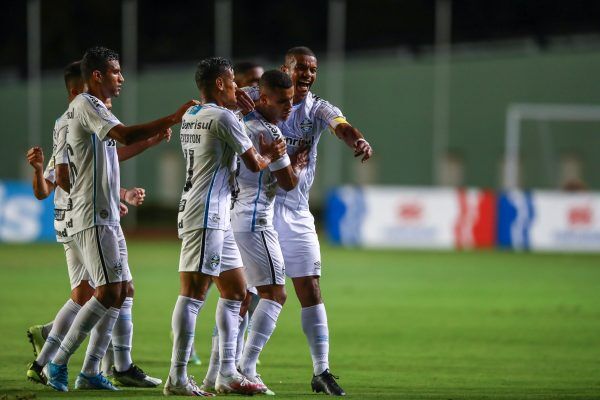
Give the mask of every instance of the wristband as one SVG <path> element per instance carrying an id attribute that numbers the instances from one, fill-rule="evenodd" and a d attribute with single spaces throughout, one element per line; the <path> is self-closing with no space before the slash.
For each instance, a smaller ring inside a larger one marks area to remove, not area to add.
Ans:
<path id="1" fill-rule="evenodd" d="M 361 138 L 360 138 L 355 141 L 354 146 L 356 148 L 358 146 L 359 142 L 364 141 L 367 145 L 371 146 L 370 145 L 366 140 L 367 139 Z"/>
<path id="2" fill-rule="evenodd" d="M 289 157 L 286 153 L 285 155 L 269 164 L 269 170 L 272 171 L 277 171 L 284 168 L 292 164 Z"/>

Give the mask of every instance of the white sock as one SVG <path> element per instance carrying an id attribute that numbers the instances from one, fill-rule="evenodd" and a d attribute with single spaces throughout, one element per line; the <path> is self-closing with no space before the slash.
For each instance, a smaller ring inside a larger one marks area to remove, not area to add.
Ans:
<path id="1" fill-rule="evenodd" d="M 91 333 L 84 362 L 82 368 L 82 373 L 87 376 L 95 376 L 99 374 L 100 370 L 100 364 L 107 350 L 112 334 L 113 329 L 119 314 L 119 308 L 111 307 L 103 317 L 94 327 Z"/>
<path id="2" fill-rule="evenodd" d="M 44 367 L 55 355 L 60 345 L 81 307 L 80 305 L 69 299 L 58 312 L 53 323 L 52 328 L 47 336 L 43 347 L 36 360 L 37 364 Z"/>
<path id="3" fill-rule="evenodd" d="M 244 345 L 246 331 L 248 326 L 249 318 L 248 312 L 247 311 L 244 317 L 239 316 L 239 327 L 238 332 L 236 349 L 235 364 L 238 365 L 242 356 Z"/>
<path id="4" fill-rule="evenodd" d="M 130 297 L 126 297 L 120 309 L 117 321 L 116 321 L 113 333 L 112 340 L 114 352 L 114 364 L 116 371 L 123 372 L 129 369 L 132 363 L 131 353 L 133 328 L 131 308 L 132 310 L 133 298 Z"/>
<path id="5" fill-rule="evenodd" d="M 194 338 L 197 316 L 204 303 L 203 301 L 179 295 L 172 316 L 172 330 L 174 334 L 171 366 L 169 374 L 175 385 L 182 384 L 187 382 L 187 366 Z"/>
<path id="6" fill-rule="evenodd" d="M 239 327 L 239 313 L 242 301 L 238 301 L 219 298 L 216 309 L 216 321 L 219 331 L 219 350 L 220 366 L 219 373 L 223 376 L 230 376 L 236 373 L 235 360 L 235 354 L 237 346 L 237 338 Z"/>
<path id="7" fill-rule="evenodd" d="M 59 347 L 59 349 L 52 362 L 61 365 L 67 365 L 70 357 L 77 349 L 89 334 L 91 330 L 108 311 L 94 296 L 79 310 L 68 332 Z"/>
<path id="8" fill-rule="evenodd" d="M 212 339 L 212 343 L 211 352 L 208 369 L 205 377 L 205 381 L 213 384 L 215 383 L 220 366 L 219 353 L 219 340 L 218 329 L 216 324 L 213 331 Z"/>
<path id="9" fill-rule="evenodd" d="M 318 375 L 325 371 L 329 366 L 328 354 L 329 352 L 329 336 L 326 311 L 323 303 L 310 307 L 302 308 L 301 313 L 302 326 L 309 345 L 313 363 L 314 374 Z"/>
<path id="10" fill-rule="evenodd" d="M 253 314 L 251 325 L 249 329 L 248 337 L 240 364 L 242 372 L 245 376 L 253 377 L 257 375 L 256 368 L 256 363 L 263 348 L 271 336 L 276 326 L 276 322 L 282 309 L 282 305 L 274 301 L 266 299 L 261 299 Z"/>
<path id="11" fill-rule="evenodd" d="M 112 368 L 111 368 L 114 364 L 114 350 L 112 340 L 109 343 L 108 347 L 104 356 L 102 359 L 101 366 L 101 371 L 104 375 L 105 376 L 109 376 L 113 375 Z M 113 335 L 114 337 L 114 332 L 115 328 L 113 328 Z"/>

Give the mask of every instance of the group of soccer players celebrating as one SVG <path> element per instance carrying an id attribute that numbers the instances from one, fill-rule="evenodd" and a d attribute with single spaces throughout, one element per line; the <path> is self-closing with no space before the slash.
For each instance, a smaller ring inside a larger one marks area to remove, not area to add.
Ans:
<path id="1" fill-rule="evenodd" d="M 87 50 L 81 61 L 68 66 L 64 74 L 69 98 L 68 110 L 56 121 L 53 138 L 53 153 L 44 171 L 43 153 L 38 146 L 29 150 L 27 157 L 34 170 L 34 194 L 41 199 L 55 191 L 55 227 L 58 241 L 64 245 L 72 291 L 71 296 L 55 317 L 53 323 L 29 335 L 44 336 L 45 341 L 27 372 L 28 378 L 61 391 L 68 391 L 68 360 L 89 334 L 90 339 L 82 369 L 75 382 L 75 389 L 117 390 L 116 383 L 122 386 L 155 387 L 163 381 L 149 376 L 131 360 L 133 287 L 127 256 L 127 248 L 119 220 L 128 210 L 121 200 L 135 206 L 142 203 L 146 192 L 139 188 L 120 188 L 119 163 L 171 137 L 170 127 L 181 122 L 180 139 L 186 166 L 177 224 L 182 244 L 179 263 L 180 289 L 172 315 L 173 346 L 170 370 L 163 388 L 164 395 L 213 396 L 217 393 L 273 394 L 256 371 L 259 355 L 272 334 L 286 298 L 285 277 L 290 277 L 301 306 L 301 321 L 313 361 L 312 391 L 335 395 L 346 395 L 329 368 L 329 334 L 326 311 L 320 291 L 321 262 L 319 244 L 308 200 L 316 169 L 317 146 L 322 132 L 328 129 L 366 162 L 372 155 L 372 148 L 359 131 L 349 124 L 339 109 L 310 92 L 317 75 L 317 58 L 307 47 L 294 47 L 287 52 L 281 69 L 263 72 L 258 65 L 248 64 L 236 72 L 229 60 L 217 56 L 200 61 L 194 77 L 201 97 L 183 104 L 172 114 L 145 124 L 125 126 L 111 113 L 111 99 L 118 96 L 124 81 L 117 52 L 99 46 Z M 212 282 L 220 293 L 216 310 L 216 325 L 208 373 L 200 386 L 187 374 L 198 316 Z M 247 88 L 240 81 L 241 71 L 245 73 Z M 110 381 L 102 371 L 113 373 Z"/>

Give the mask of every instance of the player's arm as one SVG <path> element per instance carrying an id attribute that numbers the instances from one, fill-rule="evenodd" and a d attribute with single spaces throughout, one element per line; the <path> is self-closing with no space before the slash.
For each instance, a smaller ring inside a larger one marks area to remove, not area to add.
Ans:
<path id="1" fill-rule="evenodd" d="M 34 174 L 32 184 L 34 195 L 38 200 L 42 200 L 46 198 L 51 194 L 55 187 L 55 184 L 45 178 L 43 169 L 44 159 L 43 152 L 40 147 L 33 147 L 27 151 L 27 157 L 29 164 L 34 168 Z"/>
<path id="2" fill-rule="evenodd" d="M 310 148 L 309 146 L 302 146 L 293 154 L 289 157 L 290 161 L 290 165 L 288 165 L 284 168 L 277 170 L 273 170 L 272 163 L 270 167 L 272 172 L 277 179 L 278 184 L 283 190 L 289 191 L 293 189 L 297 186 L 300 172 L 308 163 L 308 155 Z"/>
<path id="3" fill-rule="evenodd" d="M 276 162 L 286 154 L 286 145 L 282 138 L 279 138 L 267 144 L 261 133 L 260 139 L 260 153 L 253 147 L 251 147 L 240 156 L 246 167 L 253 172 L 258 172 L 264 169 L 272 163 Z"/>
<path id="4" fill-rule="evenodd" d="M 67 193 L 70 193 L 70 187 L 69 168 L 68 164 L 63 163 L 55 165 L 56 183 L 61 189 Z"/>
<path id="5" fill-rule="evenodd" d="M 169 128 L 145 140 L 140 141 L 129 145 L 117 148 L 117 151 L 119 162 L 125 161 L 141 153 L 147 149 L 154 146 L 158 144 L 163 140 L 170 141 L 171 136 L 172 132 L 170 128 Z"/>
<path id="6" fill-rule="evenodd" d="M 354 150 L 354 156 L 357 157 L 362 156 L 361 162 L 365 162 L 372 156 L 373 152 L 370 144 L 366 140 L 360 131 L 345 121 L 342 117 L 338 117 L 344 121 L 339 123 L 333 129 L 336 136 L 343 141 L 349 147 Z"/>
<path id="7" fill-rule="evenodd" d="M 129 145 L 149 138 L 157 134 L 166 130 L 172 126 L 180 122 L 184 113 L 192 106 L 200 103 L 196 100 L 191 100 L 182 105 L 175 113 L 148 123 L 129 126 L 119 124 L 111 128 L 106 136 L 108 136 L 122 144 Z"/>

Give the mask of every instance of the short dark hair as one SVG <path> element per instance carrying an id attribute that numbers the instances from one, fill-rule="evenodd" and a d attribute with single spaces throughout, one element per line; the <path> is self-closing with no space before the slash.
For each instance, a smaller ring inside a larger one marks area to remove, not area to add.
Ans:
<path id="1" fill-rule="evenodd" d="M 211 58 L 204 59 L 198 63 L 195 75 L 196 84 L 199 90 L 205 90 L 213 87 L 216 79 L 225 72 L 230 69 L 233 69 L 231 61 L 225 58 L 219 57 L 213 57 Z"/>
<path id="2" fill-rule="evenodd" d="M 77 82 L 82 80 L 81 65 L 81 61 L 75 61 L 66 66 L 64 70 L 64 77 L 65 85 L 69 90 L 69 86 Z"/>
<path id="3" fill-rule="evenodd" d="M 283 89 L 287 89 L 291 88 L 293 84 L 291 79 L 288 75 L 283 72 L 279 70 L 273 70 L 266 71 L 260 78 L 259 85 L 260 89 L 264 88 L 275 89 L 279 88 Z"/>
<path id="4" fill-rule="evenodd" d="M 293 47 L 288 50 L 285 55 L 285 61 L 287 62 L 289 58 L 300 55 L 311 56 L 316 58 L 316 56 L 314 52 L 309 48 L 304 46 L 296 46 L 298 47 Z"/>
<path id="5" fill-rule="evenodd" d="M 242 61 L 235 64 L 233 69 L 234 69 L 235 74 L 243 74 L 255 68 L 257 68 L 261 67 L 261 65 L 252 61 Z"/>
<path id="6" fill-rule="evenodd" d="M 108 66 L 108 62 L 115 60 L 119 62 L 119 54 L 112 50 L 101 46 L 98 46 L 87 49 L 81 62 L 81 67 L 82 75 L 86 81 L 91 77 L 93 71 L 98 70 L 102 73 L 106 73 Z"/>

